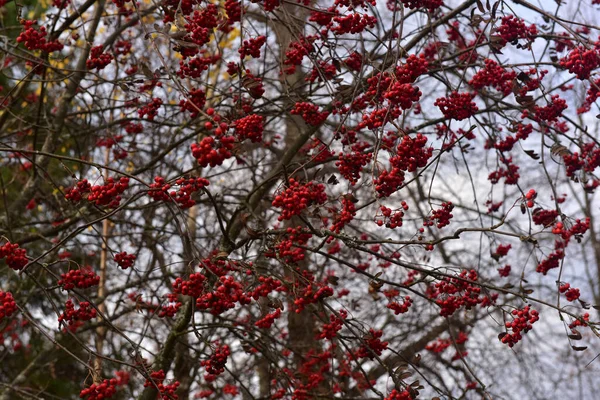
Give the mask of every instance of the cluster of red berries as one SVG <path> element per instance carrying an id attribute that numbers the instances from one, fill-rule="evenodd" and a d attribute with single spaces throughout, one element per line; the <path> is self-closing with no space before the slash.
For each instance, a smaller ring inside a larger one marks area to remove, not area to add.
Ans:
<path id="1" fill-rule="evenodd" d="M 132 48 L 132 44 L 130 41 L 126 40 L 119 40 L 115 42 L 114 47 L 114 51 L 115 55 L 125 55 L 129 54 Z"/>
<path id="2" fill-rule="evenodd" d="M 342 205 L 342 209 L 340 213 L 336 213 L 333 225 L 329 228 L 334 232 L 339 233 L 344 226 L 349 223 L 353 220 L 356 214 L 356 210 L 355 201 L 352 195 L 346 195 L 341 198 Z"/>
<path id="3" fill-rule="evenodd" d="M 502 24 L 497 28 L 497 33 L 502 40 L 501 42 L 496 44 L 500 47 L 502 47 L 507 43 L 515 43 L 519 38 L 527 39 L 531 41 L 534 40 L 537 33 L 537 27 L 533 24 L 527 27 L 523 20 L 513 15 L 502 17 Z"/>
<path id="4" fill-rule="evenodd" d="M 404 6 L 410 9 L 417 9 L 421 8 L 426 9 L 430 12 L 434 11 L 443 5 L 443 0 L 401 0 Z"/>
<path id="5" fill-rule="evenodd" d="M 436 223 L 437 228 L 440 229 L 450 224 L 450 220 L 453 218 L 453 214 L 451 212 L 455 206 L 450 202 L 443 202 L 440 209 L 434 210 L 432 213 L 423 223 L 424 226 L 432 226 Z"/>
<path id="6" fill-rule="evenodd" d="M 241 3 L 236 0 L 226 0 L 224 4 L 224 8 L 228 18 L 228 24 L 232 24 L 241 20 Z"/>
<path id="7" fill-rule="evenodd" d="M 578 79 L 583 80 L 589 78 L 591 72 L 600 66 L 600 56 L 596 49 L 585 49 L 582 45 L 572 50 L 567 56 L 560 60 L 560 66 L 568 70 L 568 71 L 576 75 Z"/>
<path id="8" fill-rule="evenodd" d="M 186 111 L 190 111 L 191 115 L 191 118 L 196 118 L 204 106 L 206 101 L 206 97 L 205 92 L 201 89 L 193 89 L 189 91 L 186 99 L 182 99 L 179 104 L 182 112 Z"/>
<path id="9" fill-rule="evenodd" d="M 552 122 L 556 122 L 556 121 L 568 107 L 567 102 L 558 95 L 553 95 L 549 104 L 544 107 L 542 107 L 535 105 L 534 110 L 535 119 L 541 121 Z"/>
<path id="10" fill-rule="evenodd" d="M 559 267 L 560 262 L 565 256 L 564 251 L 560 249 L 551 253 L 541 262 L 540 262 L 536 268 L 536 272 L 541 273 L 546 276 L 549 270 L 554 269 Z"/>
<path id="11" fill-rule="evenodd" d="M 232 151 L 236 139 L 232 136 L 224 135 L 216 139 L 211 136 L 204 137 L 200 143 L 192 143 L 191 148 L 193 157 L 197 160 L 201 167 L 211 166 L 212 167 L 222 164 L 224 160 L 233 157 Z"/>
<path id="12" fill-rule="evenodd" d="M 378 177 L 372 181 L 375 186 L 375 189 L 380 197 L 388 197 L 392 194 L 399 190 L 404 182 L 405 177 L 404 173 L 400 168 L 394 167 L 389 172 L 386 170 L 382 171 Z"/>
<path id="13" fill-rule="evenodd" d="M 395 315 L 401 314 L 408 312 L 409 309 L 413 303 L 413 300 L 409 297 L 411 296 L 405 296 L 404 299 L 403 303 L 401 304 L 396 301 L 390 302 L 386 307 L 394 312 Z"/>
<path id="14" fill-rule="evenodd" d="M 569 283 L 565 283 L 559 286 L 559 291 L 560 293 L 564 293 L 566 298 L 569 302 L 572 302 L 580 298 L 580 290 L 577 288 L 572 288 Z"/>
<path id="15" fill-rule="evenodd" d="M 312 236 L 310 233 L 304 233 L 301 226 L 294 228 L 291 227 L 287 228 L 286 233 L 276 245 L 274 251 L 269 251 L 265 253 L 265 256 L 271 258 L 276 258 L 276 255 L 282 259 L 289 263 L 295 263 L 304 260 L 305 256 L 304 250 L 296 245 L 306 245 L 308 241 Z"/>
<path id="16" fill-rule="evenodd" d="M 188 77 L 196 79 L 200 77 L 204 71 L 208 69 L 210 65 L 214 64 L 220 60 L 220 54 L 203 57 L 195 57 L 189 60 L 180 59 L 180 68 L 177 73 L 179 77 L 183 78 Z"/>
<path id="17" fill-rule="evenodd" d="M 18 243 L 12 243 L 8 241 L 4 245 L 0 246 L 0 259 L 6 259 L 5 261 L 8 267 L 14 270 L 21 270 L 27 265 L 28 261 L 25 249 L 19 247 Z"/>
<path id="18" fill-rule="evenodd" d="M 532 218 L 533 222 L 537 225 L 540 225 L 545 227 L 553 225 L 559 215 L 558 211 L 554 210 L 547 210 L 539 209 L 533 211 Z"/>
<path id="19" fill-rule="evenodd" d="M 159 398 L 163 400 L 178 400 L 179 396 L 175 393 L 180 384 L 178 381 L 176 381 L 170 384 L 166 385 L 164 383 L 166 376 L 163 370 L 151 372 L 149 381 L 148 379 L 144 382 L 144 387 L 157 387 L 159 394 Z"/>
<path id="20" fill-rule="evenodd" d="M 153 98 L 149 103 L 139 109 L 138 112 L 139 117 L 142 118 L 147 115 L 147 119 L 152 122 L 158 114 L 158 110 L 163 103 L 163 101 L 159 98 Z"/>
<path id="21" fill-rule="evenodd" d="M 252 38 L 247 40 L 244 40 L 242 46 L 238 50 L 239 54 L 242 59 L 249 55 L 254 58 L 260 58 L 260 51 L 261 47 L 265 44 L 266 40 L 266 36 L 262 35 L 256 38 Z"/>
<path id="22" fill-rule="evenodd" d="M 235 133 L 237 136 L 239 141 L 242 141 L 249 138 L 251 142 L 256 143 L 262 141 L 263 134 L 264 128 L 264 119 L 261 115 L 251 114 L 235 121 L 233 124 L 235 128 Z"/>
<path id="23" fill-rule="evenodd" d="M 474 89 L 479 90 L 485 87 L 493 87 L 504 96 L 508 96 L 513 91 L 513 82 L 517 75 L 516 71 L 508 71 L 501 66 L 496 61 L 489 59 L 485 59 L 485 67 L 477 72 L 469 82 L 469 83 Z"/>
<path id="24" fill-rule="evenodd" d="M 512 246 L 511 244 L 505 245 L 499 244 L 495 252 L 493 253 L 493 257 L 496 259 L 498 259 L 507 255 Z"/>
<path id="25" fill-rule="evenodd" d="M 294 107 L 290 112 L 293 115 L 301 115 L 305 122 L 310 125 L 314 126 L 318 126 L 326 120 L 329 115 L 329 111 L 319 111 L 319 106 L 311 103 L 305 102 L 297 102 Z"/>
<path id="26" fill-rule="evenodd" d="M 10 316 L 17 310 L 17 306 L 15 301 L 11 292 L 5 292 L 0 290 L 0 323 L 5 318 Z"/>
<path id="27" fill-rule="evenodd" d="M 57 41 L 47 41 L 46 39 L 47 33 L 46 28 L 42 26 L 37 30 L 32 26 L 37 25 L 37 21 L 33 21 L 21 19 L 19 24 L 23 25 L 23 32 L 20 33 L 16 40 L 19 43 L 23 43 L 28 50 L 41 50 L 46 53 L 50 53 L 55 51 L 59 51 L 63 49 L 63 45 Z"/>
<path id="28" fill-rule="evenodd" d="M 580 155 L 578 151 L 571 154 L 565 154 L 563 157 L 566 167 L 566 172 L 567 176 L 572 177 L 576 171 L 583 169 L 587 172 L 593 172 L 596 168 L 600 166 L 600 147 L 598 147 L 593 143 L 586 143 L 583 147 Z"/>
<path id="29" fill-rule="evenodd" d="M 576 331 L 576 327 L 583 326 L 588 326 L 589 318 L 590 317 L 589 313 L 584 313 L 582 317 L 579 318 L 581 319 L 575 319 L 570 325 L 569 323 L 569 327 L 574 334 Z"/>
<path id="30" fill-rule="evenodd" d="M 401 210 L 407 211 L 409 209 L 408 204 L 404 201 L 401 202 L 402 209 L 395 211 L 387 207 L 382 205 L 380 208 L 383 218 L 375 221 L 378 226 L 382 226 L 385 224 L 386 228 L 394 229 L 403 225 L 403 218 L 405 213 Z"/>
<path id="31" fill-rule="evenodd" d="M 433 342 L 426 345 L 425 349 L 433 353 L 438 354 L 439 354 L 445 351 L 446 349 L 452 345 L 452 343 L 451 339 L 444 339 L 438 338 L 437 340 Z"/>
<path id="32" fill-rule="evenodd" d="M 327 297 L 333 297 L 334 291 L 331 287 L 327 286 L 320 287 L 315 293 L 312 284 L 307 284 L 304 289 L 301 290 L 294 302 L 295 309 L 293 310 L 297 313 L 301 313 L 308 304 L 313 304 L 317 303 L 323 299 Z"/>
<path id="33" fill-rule="evenodd" d="M 445 317 L 450 316 L 459 308 L 464 307 L 468 310 L 477 305 L 483 303 L 484 299 L 480 296 L 481 288 L 471 283 L 466 281 L 467 280 L 474 282 L 478 281 L 478 275 L 476 271 L 472 270 L 469 271 L 463 270 L 457 278 L 444 277 L 442 281 L 435 284 L 433 288 L 429 292 L 431 298 L 436 299 L 436 303 L 440 308 L 440 315 Z"/>
<path id="34" fill-rule="evenodd" d="M 325 187 L 321 184 L 317 184 L 310 182 L 303 184 L 290 177 L 287 188 L 276 195 L 272 203 L 273 206 L 282 209 L 282 213 L 278 218 L 279 221 L 287 220 L 300 213 L 312 204 L 324 204 L 327 200 L 327 196 L 324 191 Z"/>
<path id="35" fill-rule="evenodd" d="M 349 13 L 343 16 L 337 16 L 332 19 L 337 24 L 330 29 L 335 35 L 341 35 L 350 33 L 353 34 L 357 34 L 363 32 L 367 27 L 372 28 L 377 24 L 377 17 L 365 14 L 357 13 Z"/>
<path id="36" fill-rule="evenodd" d="M 460 121 L 468 118 L 474 115 L 478 110 L 476 103 L 472 101 L 475 96 L 475 93 L 459 93 L 455 91 L 450 94 L 450 97 L 444 97 L 438 98 L 433 105 L 440 107 L 439 108 L 447 119 L 454 119 Z"/>
<path id="37" fill-rule="evenodd" d="M 362 67 L 363 61 L 362 55 L 355 51 L 351 53 L 350 53 L 348 57 L 344 60 L 345 65 L 350 69 L 354 71 L 360 71 L 361 67 Z"/>
<path id="38" fill-rule="evenodd" d="M 372 153 L 366 150 L 371 146 L 365 142 L 358 142 L 352 145 L 350 153 L 339 152 L 339 160 L 335 163 L 343 177 L 349 181 L 352 186 L 356 184 L 360 178 L 360 173 L 363 167 L 367 165 L 371 161 Z"/>
<path id="39" fill-rule="evenodd" d="M 381 357 L 383 350 L 387 349 L 389 342 L 381 341 L 381 337 L 383 336 L 383 332 L 379 330 L 370 329 L 368 334 L 363 337 L 364 343 L 356 352 L 356 358 L 366 358 L 373 359 L 376 355 Z"/>
<path id="40" fill-rule="evenodd" d="M 511 265 L 505 265 L 504 267 L 500 268 L 497 269 L 500 276 L 503 277 L 507 277 L 510 275 L 511 269 Z"/>
<path id="41" fill-rule="evenodd" d="M 568 243 L 571 237 L 576 235 L 580 236 L 584 234 L 589 229 L 590 225 L 590 218 L 588 217 L 583 220 L 577 219 L 573 225 L 567 230 L 565 226 L 562 222 L 558 222 L 553 228 L 552 233 L 558 235 L 563 239 L 565 244 Z"/>
<path id="42" fill-rule="evenodd" d="M 64 322 L 68 322 L 69 330 L 74 331 L 77 329 L 81 322 L 88 321 L 96 317 L 97 314 L 96 309 L 92 308 L 89 302 L 79 302 L 79 308 L 76 310 L 71 298 L 65 302 L 65 311 L 60 315 L 58 319 L 59 323 Z"/>
<path id="43" fill-rule="evenodd" d="M 61 274 L 61 278 L 57 283 L 65 290 L 70 290 L 76 287 L 76 288 L 83 289 L 98 285 L 100 280 L 99 276 L 95 274 L 91 267 L 83 269 L 71 270 L 66 273 Z"/>
<path id="44" fill-rule="evenodd" d="M 87 198 L 88 201 L 94 203 L 98 206 L 107 206 L 110 208 L 116 208 L 119 206 L 121 199 L 121 195 L 129 186 L 129 177 L 123 177 L 119 178 L 119 181 L 115 182 L 114 178 L 110 177 L 105 180 L 104 185 L 99 185 L 91 186 Z M 77 188 L 71 190 L 77 190 Z"/>
<path id="45" fill-rule="evenodd" d="M 382 96 L 389 101 L 390 105 L 399 107 L 404 110 L 411 108 L 414 102 L 418 102 L 422 94 L 418 87 L 414 86 L 410 83 L 406 83 L 394 82 Z"/>
<path id="46" fill-rule="evenodd" d="M 133 266 L 134 263 L 137 257 L 133 254 L 129 254 L 126 252 L 122 252 L 115 254 L 114 259 L 114 260 L 121 268 L 125 270 Z"/>
<path id="47" fill-rule="evenodd" d="M 316 336 L 317 340 L 327 339 L 332 340 L 336 337 L 338 332 L 343 328 L 343 322 L 347 317 L 348 313 L 344 310 L 339 311 L 340 318 L 334 314 L 330 315 L 330 324 L 322 324 L 321 330 Z"/>
<path id="48" fill-rule="evenodd" d="M 281 309 L 278 308 L 273 312 L 266 315 L 261 319 L 256 322 L 255 324 L 258 328 L 267 329 L 271 327 L 275 320 L 279 318 L 281 315 Z"/>
<path id="49" fill-rule="evenodd" d="M 217 377 L 219 375 L 223 373 L 227 362 L 227 358 L 232 354 L 228 345 L 223 345 L 221 346 L 217 346 L 214 351 L 210 358 L 206 360 L 202 360 L 200 363 L 201 366 L 205 367 L 207 373 L 204 378 L 209 382 L 214 381 Z"/>
<path id="50" fill-rule="evenodd" d="M 104 381 L 99 384 L 94 383 L 80 392 L 80 398 L 88 400 L 101 400 L 111 398 L 116 392 L 117 386 L 127 385 L 130 377 L 129 373 L 125 371 L 116 371 L 116 378 L 102 380 Z"/>
<path id="51" fill-rule="evenodd" d="M 494 171 L 489 174 L 488 178 L 492 184 L 497 184 L 501 178 L 505 178 L 504 183 L 507 185 L 513 185 L 517 184 L 520 177 L 519 171 L 519 167 L 513 163 L 512 156 L 507 158 L 503 159 L 503 162 L 506 166 L 506 168 L 500 168 Z"/>
<path id="52" fill-rule="evenodd" d="M 86 67 L 90 70 L 94 69 L 101 70 L 111 63 L 113 56 L 107 53 L 104 53 L 104 47 L 101 45 L 91 47 L 89 59 L 86 62 Z"/>
<path id="53" fill-rule="evenodd" d="M 166 182 L 164 178 L 157 176 L 149 187 L 148 195 L 156 201 L 172 202 L 173 201 L 177 203 L 181 208 L 186 209 L 191 207 L 197 203 L 191 198 L 191 195 L 209 185 L 209 181 L 207 179 L 198 177 L 196 178 L 179 178 L 173 184 L 178 186 L 178 190 L 171 190 L 172 185 Z"/>
<path id="54" fill-rule="evenodd" d="M 511 313 L 514 318 L 512 322 L 506 322 L 505 327 L 512 330 L 512 333 L 504 332 L 499 335 L 501 342 L 506 344 L 511 348 L 522 339 L 522 333 L 524 334 L 532 329 L 532 324 L 539 320 L 539 315 L 537 311 L 533 309 L 530 309 L 529 305 L 520 310 L 513 310 Z"/>
<path id="55" fill-rule="evenodd" d="M 284 64 L 291 66 L 286 68 L 284 72 L 290 74 L 295 72 L 295 67 L 301 64 L 304 57 L 309 55 L 310 53 L 314 51 L 314 47 L 312 44 L 315 38 L 311 37 L 302 37 L 297 41 L 290 43 L 290 48 L 286 51 L 285 55 Z"/>

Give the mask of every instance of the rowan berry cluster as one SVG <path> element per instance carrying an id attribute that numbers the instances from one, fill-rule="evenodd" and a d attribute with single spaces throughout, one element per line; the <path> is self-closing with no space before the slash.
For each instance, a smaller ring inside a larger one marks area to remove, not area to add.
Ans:
<path id="1" fill-rule="evenodd" d="M 584 234 L 589 229 L 590 225 L 590 218 L 588 217 L 583 220 L 577 219 L 573 225 L 567 230 L 565 226 L 562 222 L 558 222 L 553 228 L 552 233 L 558 235 L 563 239 L 565 244 L 569 242 L 570 238 L 574 236 L 580 236 Z"/>
<path id="2" fill-rule="evenodd" d="M 281 315 L 281 309 L 277 308 L 274 312 L 266 314 L 262 319 L 258 320 L 255 324 L 258 328 L 267 329 L 271 327 L 275 320 L 279 318 Z"/>
<path id="3" fill-rule="evenodd" d="M 153 98 L 149 103 L 139 109 L 138 112 L 139 117 L 142 118 L 147 115 L 147 119 L 152 122 L 158 114 L 158 110 L 163 103 L 163 101 L 159 98 Z"/>
<path id="4" fill-rule="evenodd" d="M 501 42 L 496 45 L 502 47 L 507 43 L 517 44 L 515 42 L 522 38 L 533 41 L 537 33 L 537 27 L 533 24 L 527 27 L 523 20 L 513 15 L 509 15 L 502 18 L 501 25 L 497 28 L 497 33 L 502 40 Z"/>
<path id="5" fill-rule="evenodd" d="M 130 377 L 129 373 L 125 371 L 116 371 L 116 378 L 102 380 L 104 381 L 99 384 L 94 383 L 80 392 L 80 398 L 88 400 L 100 400 L 107 399 L 113 396 L 116 392 L 117 387 L 120 386 L 127 385 Z"/>
<path id="6" fill-rule="evenodd" d="M 522 334 L 525 334 L 532 329 L 532 324 L 539 320 L 539 315 L 537 311 L 529 308 L 531 306 L 527 306 L 519 310 L 513 310 L 511 313 L 513 317 L 513 321 L 505 323 L 505 327 L 512 330 L 512 333 L 504 332 L 499 335 L 501 342 L 506 344 L 511 348 L 522 339 Z"/>
<path id="7" fill-rule="evenodd" d="M 398 190 L 399 190 L 404 182 L 405 177 L 404 173 L 400 168 L 394 167 L 388 172 L 387 170 L 383 170 L 377 178 L 373 180 L 373 183 L 377 192 L 380 197 L 389 197 Z"/>
<path id="8" fill-rule="evenodd" d="M 24 30 L 19 35 L 16 40 L 19 43 L 23 43 L 28 50 L 40 50 L 46 53 L 50 53 L 55 51 L 59 51 L 63 49 L 63 45 L 57 41 L 47 41 L 46 37 L 47 33 L 46 28 L 42 26 L 37 31 L 34 27 L 38 23 L 35 21 L 21 19 L 20 22 Z"/>
<path id="9" fill-rule="evenodd" d="M 485 59 L 485 67 L 477 72 L 469 82 L 469 83 L 474 89 L 479 90 L 485 87 L 493 87 L 504 96 L 508 96 L 513 91 L 513 82 L 517 75 L 516 71 L 508 71 L 501 66 L 495 61 L 490 59 Z"/>
<path id="10" fill-rule="evenodd" d="M 364 343 L 357 351 L 355 355 L 356 358 L 366 358 L 373 359 L 376 355 L 381 357 L 383 350 L 387 349 L 389 342 L 381 341 L 381 337 L 383 336 L 383 332 L 379 330 L 370 329 L 368 334 L 363 337 Z"/>
<path id="11" fill-rule="evenodd" d="M 367 165 L 371 161 L 372 153 L 366 150 L 371 146 L 365 142 L 359 142 L 352 145 L 350 153 L 339 152 L 339 159 L 335 164 L 338 168 L 342 176 L 349 181 L 352 186 L 356 184 L 360 178 L 360 173 L 363 167 Z"/>
<path id="12" fill-rule="evenodd" d="M 465 280 L 475 282 L 479 279 L 476 271 L 472 270 L 469 271 L 463 270 L 457 278 L 444 277 L 442 281 L 435 284 L 429 292 L 431 298 L 436 299 L 436 303 L 440 308 L 440 315 L 445 317 L 454 314 L 455 311 L 464 306 L 468 310 L 484 301 L 484 298 L 480 297 L 481 288 Z"/>
<path id="13" fill-rule="evenodd" d="M 339 233 L 344 226 L 351 222 L 356 214 L 356 210 L 355 201 L 351 195 L 346 195 L 341 198 L 342 205 L 342 209 L 340 213 L 336 213 L 335 216 L 333 225 L 329 228 L 334 232 Z"/>
<path id="14" fill-rule="evenodd" d="M 343 328 L 343 321 L 346 319 L 348 314 L 345 310 L 339 310 L 339 317 L 334 314 L 330 315 L 330 323 L 322 325 L 320 332 L 316 336 L 317 340 L 327 339 L 332 340 L 336 337 L 338 332 Z"/>
<path id="15" fill-rule="evenodd" d="M 433 342 L 426 345 L 425 349 L 433 353 L 438 354 L 442 353 L 444 351 L 449 347 L 453 344 L 452 343 L 451 339 L 444 339 L 438 338 L 437 340 Z"/>
<path id="16" fill-rule="evenodd" d="M 377 21 L 376 17 L 365 14 L 355 13 L 349 13 L 343 16 L 337 16 L 332 19 L 337 24 L 330 29 L 335 35 L 341 35 L 349 33 L 354 34 L 363 32 L 367 27 L 372 28 L 376 25 Z"/>
<path id="17" fill-rule="evenodd" d="M 186 111 L 190 111 L 191 115 L 191 118 L 196 118 L 205 105 L 206 100 L 206 96 L 203 90 L 198 88 L 190 90 L 186 99 L 182 99 L 179 104 L 182 112 Z"/>
<path id="18" fill-rule="evenodd" d="M 433 12 L 443 5 L 443 0 L 401 0 L 404 6 L 410 9 L 420 9 L 418 8 L 426 9 L 430 12 Z"/>
<path id="19" fill-rule="evenodd" d="M 408 312 L 409 309 L 413 303 L 413 300 L 409 297 L 411 296 L 405 296 L 404 299 L 403 303 L 401 304 L 396 301 L 395 301 L 388 303 L 386 307 L 394 312 L 395 315 Z"/>
<path id="20" fill-rule="evenodd" d="M 319 111 L 319 106 L 311 103 L 305 102 L 297 102 L 294 107 L 290 112 L 293 115 L 301 115 L 305 122 L 310 125 L 314 126 L 318 126 L 326 120 L 329 115 L 329 111 Z"/>
<path id="21" fill-rule="evenodd" d="M 133 254 L 129 254 L 125 252 L 121 252 L 116 254 L 115 253 L 114 260 L 121 268 L 125 270 L 133 266 L 134 263 L 137 257 Z"/>
<path id="22" fill-rule="evenodd" d="M 228 24 L 232 24 L 241 20 L 241 3 L 236 0 L 225 0 L 224 6 L 228 19 Z"/>
<path id="23" fill-rule="evenodd" d="M 492 184 L 497 184 L 501 178 L 505 178 L 504 184 L 508 185 L 512 185 L 517 184 L 520 177 L 519 171 L 519 167 L 512 163 L 512 156 L 503 160 L 507 168 L 501 168 L 489 174 L 488 178 Z"/>
<path id="24" fill-rule="evenodd" d="M 163 400 L 178 400 L 179 396 L 175 393 L 180 384 L 178 381 L 176 381 L 170 384 L 166 385 L 164 383 L 166 376 L 163 370 L 150 372 L 150 379 L 147 379 L 144 384 L 144 387 L 157 387 L 159 394 L 159 398 Z"/>
<path id="25" fill-rule="evenodd" d="M 585 49 L 582 45 L 572 50 L 567 56 L 560 60 L 561 67 L 576 75 L 579 80 L 584 80 L 590 77 L 591 72 L 600 66 L 600 56 L 596 49 Z"/>
<path id="26" fill-rule="evenodd" d="M 496 259 L 498 259 L 507 255 L 512 246 L 511 244 L 505 245 L 500 244 L 497 248 L 493 255 Z"/>
<path id="27" fill-rule="evenodd" d="M 283 71 L 287 74 L 291 74 L 295 72 L 295 66 L 301 65 L 303 58 L 309 54 L 314 51 L 314 47 L 311 43 L 316 39 L 313 37 L 301 37 L 298 41 L 294 41 L 290 43 L 290 48 L 286 51 L 285 55 L 284 64 L 288 65 L 290 66 Z"/>
<path id="28" fill-rule="evenodd" d="M 568 107 L 567 102 L 558 95 L 554 95 L 551 97 L 551 101 L 546 107 L 542 107 L 535 105 L 534 108 L 534 116 L 536 120 L 550 122 L 556 122 L 556 121 Z"/>
<path id="29" fill-rule="evenodd" d="M 387 228 L 394 229 L 403 225 L 403 220 L 404 214 L 403 210 L 406 211 L 409 209 L 408 205 L 405 201 L 401 201 L 402 210 L 395 210 L 393 210 L 387 207 L 382 205 L 380 208 L 381 214 L 382 212 L 383 219 L 376 219 L 376 224 L 383 227 L 384 223 Z"/>
<path id="30" fill-rule="evenodd" d="M 205 367 L 206 371 L 205 378 L 207 382 L 211 382 L 215 380 L 218 376 L 224 372 L 227 359 L 231 354 L 230 349 L 228 345 L 224 345 L 216 347 L 213 353 L 208 360 L 202 360 L 200 363 L 201 366 Z"/>
<path id="31" fill-rule="evenodd" d="M 391 390 L 393 391 L 383 400 L 413 400 L 413 396 L 411 394 L 408 390 L 399 391 L 395 389 Z M 434 1 L 436 0 L 431 0 Z"/>
<path id="32" fill-rule="evenodd" d="M 264 128 L 264 119 L 261 115 L 251 114 L 235 121 L 233 124 L 235 128 L 235 133 L 240 141 L 247 139 L 254 143 L 261 142 L 262 140 Z"/>
<path id="33" fill-rule="evenodd" d="M 116 208 L 119 206 L 121 199 L 121 195 L 129 186 L 129 177 L 121 177 L 116 183 L 113 177 L 107 177 L 104 185 L 97 185 L 91 186 L 87 184 L 87 180 L 80 181 L 75 188 L 70 189 L 67 193 L 65 197 L 73 202 L 80 201 L 82 193 L 88 193 L 87 197 L 87 201 L 95 203 L 98 206 L 107 206 L 110 208 Z"/>
<path id="34" fill-rule="evenodd" d="M 107 53 L 104 53 L 104 49 L 103 45 L 99 45 L 91 48 L 89 58 L 86 62 L 86 67 L 90 70 L 94 69 L 101 70 L 111 63 L 113 56 Z"/>
<path id="35" fill-rule="evenodd" d="M 65 302 L 65 311 L 59 316 L 58 321 L 59 323 L 63 322 L 68 322 L 68 326 L 69 330 L 74 331 L 80 326 L 82 322 L 91 320 L 91 319 L 95 318 L 97 314 L 96 309 L 92 308 L 89 302 L 80 302 L 77 311 L 71 299 L 70 299 Z"/>
<path id="36" fill-rule="evenodd" d="M 356 71 L 360 71 L 361 68 L 363 63 L 363 57 L 359 53 L 354 51 L 355 52 L 350 53 L 348 57 L 344 60 L 345 65 L 351 70 Z"/>
<path id="37" fill-rule="evenodd" d="M 0 290 L 0 323 L 5 318 L 10 316 L 17 310 L 17 306 L 15 301 L 11 292 L 5 292 Z"/>
<path id="38" fill-rule="evenodd" d="M 423 226 L 432 226 L 436 223 L 437 228 L 440 229 L 450 224 L 450 220 L 452 219 L 453 215 L 451 212 L 455 206 L 450 202 L 443 202 L 440 209 L 434 210 L 430 216 L 424 221 Z"/>
<path id="39" fill-rule="evenodd" d="M 100 279 L 99 275 L 98 277 L 90 267 L 83 269 L 71 270 L 66 273 L 61 274 L 61 278 L 58 282 L 58 285 L 62 286 L 63 290 L 70 290 L 76 287 L 76 288 L 83 289 L 98 285 Z"/>
<path id="40" fill-rule="evenodd" d="M 414 86 L 410 83 L 406 83 L 394 82 L 382 96 L 389 101 L 390 105 L 399 107 L 404 110 L 411 108 L 414 102 L 418 102 L 422 94 L 418 87 Z"/>
<path id="41" fill-rule="evenodd" d="M 19 244 L 7 241 L 4 245 L 0 246 L 0 259 L 4 259 L 8 267 L 14 270 L 21 270 L 27 265 L 28 261 L 25 249 L 19 247 Z"/>
<path id="42" fill-rule="evenodd" d="M 533 222 L 537 225 L 540 225 L 546 227 L 554 224 L 559 214 L 556 210 L 550 210 L 538 209 L 533 211 L 532 218 Z"/>
<path id="43" fill-rule="evenodd" d="M 324 185 L 311 182 L 302 184 L 293 178 L 289 178 L 287 189 L 281 191 L 275 197 L 272 203 L 273 206 L 282 209 L 282 213 L 278 218 L 279 221 L 287 220 L 296 215 L 300 215 L 306 208 L 314 204 L 323 204 L 328 200 L 324 190 Z"/>
<path id="44" fill-rule="evenodd" d="M 569 327 L 574 334 L 576 331 L 576 327 L 582 326 L 583 327 L 588 326 L 589 318 L 590 317 L 589 313 L 584 313 L 582 317 L 579 318 L 581 319 L 575 319 L 570 325 L 569 323 Z"/>
<path id="45" fill-rule="evenodd" d="M 547 258 L 540 262 L 536 268 L 536 272 L 541 273 L 546 276 L 549 270 L 554 269 L 559 267 L 560 261 L 565 257 L 564 250 L 558 249 L 548 255 Z"/>
<path id="46" fill-rule="evenodd" d="M 224 160 L 233 157 L 232 151 L 236 139 L 232 136 L 223 135 L 217 139 L 211 136 L 204 137 L 200 143 L 192 143 L 191 148 L 193 157 L 197 160 L 201 167 L 211 166 L 212 167 L 222 164 Z"/>
<path id="47" fill-rule="evenodd" d="M 450 94 L 450 97 L 444 97 L 438 98 L 433 105 L 440 107 L 439 108 L 447 119 L 454 119 L 460 121 L 468 118 L 474 115 L 478 110 L 476 103 L 472 101 L 475 96 L 475 93 L 459 93 L 455 91 Z"/>
<path id="48" fill-rule="evenodd" d="M 295 228 L 287 227 L 285 236 L 275 245 L 274 250 L 265 253 L 265 257 L 275 258 L 277 254 L 282 259 L 289 263 L 295 263 L 304 260 L 305 256 L 304 250 L 296 245 L 305 245 L 312 236 L 310 233 L 304 233 L 302 227 L 299 226 Z"/>
<path id="49" fill-rule="evenodd" d="M 178 204 L 181 208 L 186 209 L 191 207 L 197 203 L 191 197 L 192 194 L 201 190 L 210 184 L 207 179 L 198 177 L 196 178 L 180 178 L 175 181 L 174 185 L 178 186 L 178 190 L 171 190 L 172 185 L 166 182 L 164 178 L 157 176 L 149 187 L 148 195 L 156 201 L 172 202 L 173 201 Z"/>
<path id="50" fill-rule="evenodd" d="M 254 58 L 260 58 L 260 51 L 261 47 L 265 44 L 266 40 L 266 36 L 262 35 L 256 38 L 252 38 L 247 40 L 244 40 L 242 46 L 238 50 L 241 59 L 245 58 L 246 56 L 250 56 Z"/>
<path id="51" fill-rule="evenodd" d="M 505 265 L 504 267 L 500 268 L 497 269 L 500 276 L 503 277 L 508 277 L 511 271 L 511 266 L 509 265 Z"/>
<path id="52" fill-rule="evenodd" d="M 569 283 L 564 283 L 559 286 L 559 292 L 565 294 L 567 301 L 572 302 L 580 298 L 580 290 L 577 288 L 572 288 Z"/>
<path id="53" fill-rule="evenodd" d="M 571 178 L 578 171 L 582 169 L 587 172 L 593 172 L 596 168 L 600 166 L 600 147 L 598 147 L 593 143 L 588 143 L 583 145 L 581 155 L 578 151 L 571 154 L 566 154 L 563 156 L 563 160 L 566 166 L 566 175 Z"/>

